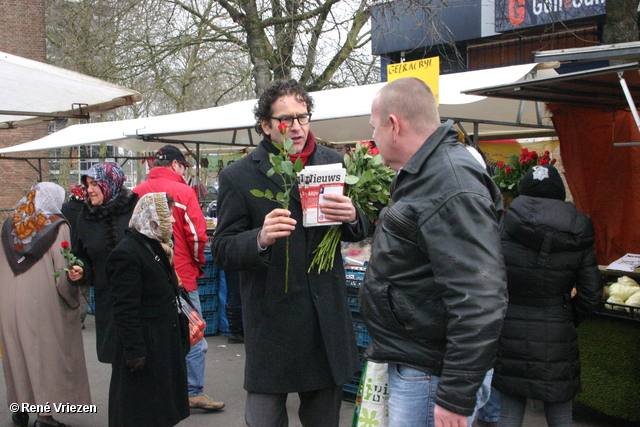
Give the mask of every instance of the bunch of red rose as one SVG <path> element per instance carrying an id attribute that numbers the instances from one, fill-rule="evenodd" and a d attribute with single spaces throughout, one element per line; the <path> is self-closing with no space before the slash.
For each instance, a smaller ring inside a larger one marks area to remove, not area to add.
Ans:
<path id="1" fill-rule="evenodd" d="M 552 165 L 556 163 L 556 159 L 551 157 L 549 151 L 545 151 L 541 156 L 535 151 L 530 151 L 526 148 L 523 148 L 520 156 L 514 155 L 510 155 L 510 163 L 497 162 L 493 177 L 501 192 L 506 210 L 509 206 L 512 200 L 519 195 L 519 187 L 522 179 L 530 169 L 537 165 Z"/>

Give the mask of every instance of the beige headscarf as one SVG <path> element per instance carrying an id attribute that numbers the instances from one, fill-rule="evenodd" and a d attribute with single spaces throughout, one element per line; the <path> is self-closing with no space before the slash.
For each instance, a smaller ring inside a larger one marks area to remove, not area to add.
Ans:
<path id="1" fill-rule="evenodd" d="M 41 259 L 44 254 L 48 251 L 57 238 L 59 225 L 66 221 L 60 212 L 65 196 L 64 189 L 58 185 L 50 182 L 41 182 L 32 187 L 27 195 L 23 197 L 14 210 L 13 215 L 4 222 L 2 233 L 2 243 L 8 261 L 15 275 L 21 274 L 27 271 Z"/>
<path id="2" fill-rule="evenodd" d="M 61 207 L 65 197 L 65 193 L 63 188 L 55 183 L 47 182 L 41 182 L 32 187 L 28 194 L 22 198 L 16 207 L 13 213 L 13 220 L 11 225 L 14 244 L 16 251 L 20 252 L 31 243 L 35 241 L 38 235 L 44 232 L 53 222 L 61 217 Z"/>
<path id="3" fill-rule="evenodd" d="M 160 242 L 171 262 L 173 261 L 173 249 L 171 215 L 171 210 L 169 207 L 166 193 L 150 193 L 146 194 L 140 198 L 135 207 L 129 223 L 129 227 L 150 238 Z"/>

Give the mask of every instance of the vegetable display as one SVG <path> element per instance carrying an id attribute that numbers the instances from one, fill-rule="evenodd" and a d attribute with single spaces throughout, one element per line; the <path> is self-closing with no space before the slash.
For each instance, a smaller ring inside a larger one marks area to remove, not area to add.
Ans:
<path id="1" fill-rule="evenodd" d="M 605 304 L 605 307 L 608 308 L 621 311 L 625 310 L 631 312 L 631 308 L 619 306 L 615 304 L 621 304 L 636 307 L 640 307 L 640 285 L 634 280 L 626 276 L 621 276 L 616 283 L 612 283 L 609 287 L 609 297 L 606 301 L 611 304 Z"/>

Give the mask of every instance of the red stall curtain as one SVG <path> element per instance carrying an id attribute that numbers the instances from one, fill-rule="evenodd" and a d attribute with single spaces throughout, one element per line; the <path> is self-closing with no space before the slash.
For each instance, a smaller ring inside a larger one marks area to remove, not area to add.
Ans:
<path id="1" fill-rule="evenodd" d="M 596 256 L 600 264 L 609 264 L 627 253 L 640 253 L 640 181 L 637 176 L 640 172 L 640 146 L 630 147 L 614 147 L 613 142 L 640 142 L 640 133 L 631 113 L 627 111 L 610 112 L 591 108 L 578 107 L 561 104 L 550 104 L 546 106 L 551 113 L 553 122 L 560 142 L 560 150 L 565 170 L 565 176 L 577 207 L 580 211 L 590 215 L 594 223 L 596 242 Z"/>

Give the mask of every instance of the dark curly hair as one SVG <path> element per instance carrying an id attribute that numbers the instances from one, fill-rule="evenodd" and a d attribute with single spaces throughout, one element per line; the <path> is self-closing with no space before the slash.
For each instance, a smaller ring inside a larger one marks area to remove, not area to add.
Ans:
<path id="1" fill-rule="evenodd" d="M 294 78 L 287 80 L 280 80 L 272 82 L 264 91 L 255 106 L 253 111 L 256 121 L 255 130 L 260 135 L 264 134 L 261 125 L 261 120 L 268 121 L 271 114 L 271 105 L 279 98 L 286 95 L 294 95 L 298 101 L 306 104 L 308 113 L 312 113 L 314 107 L 314 103 L 312 98 L 303 86 L 298 83 Z"/>

